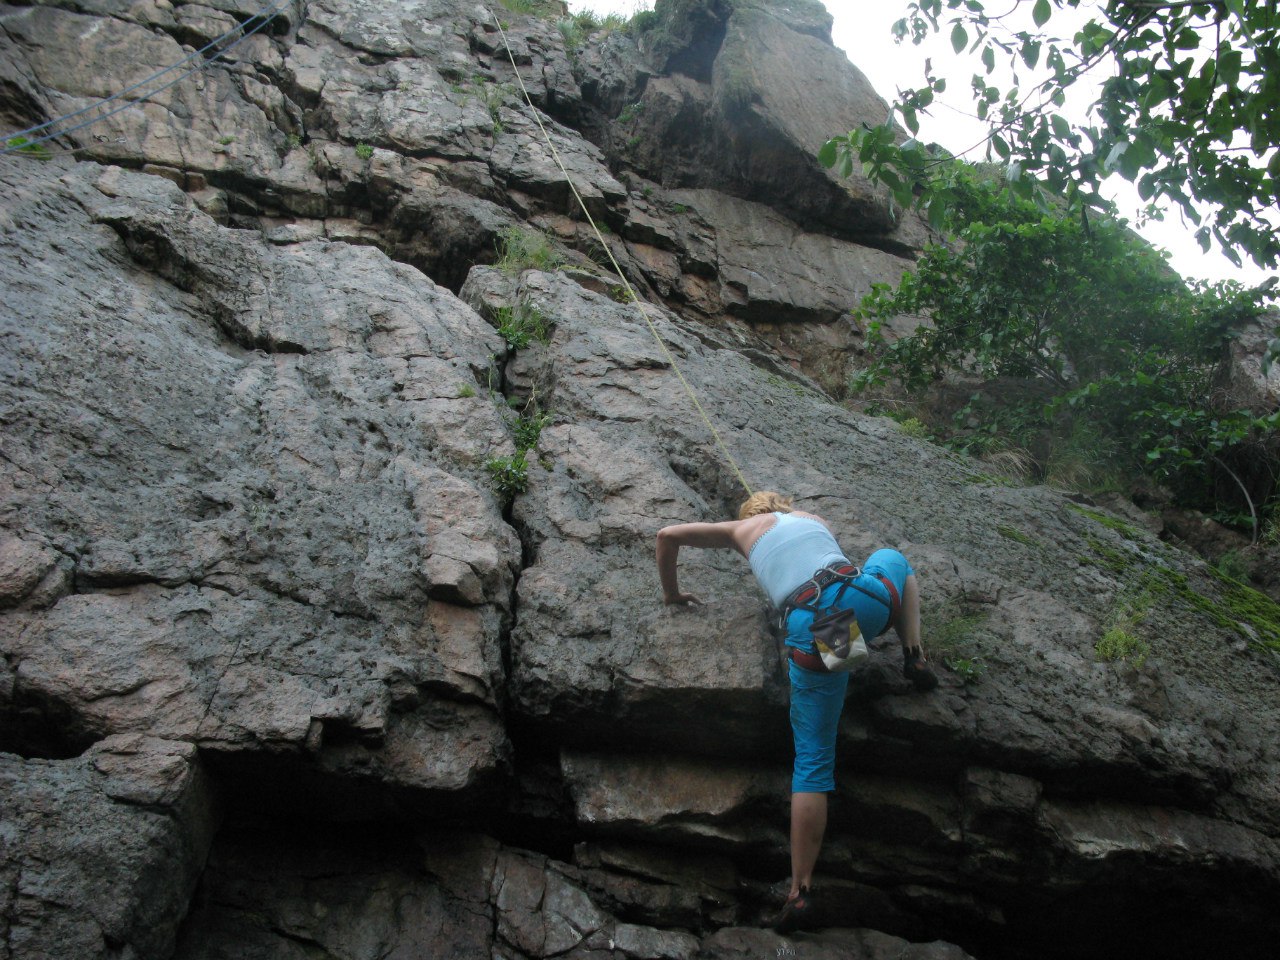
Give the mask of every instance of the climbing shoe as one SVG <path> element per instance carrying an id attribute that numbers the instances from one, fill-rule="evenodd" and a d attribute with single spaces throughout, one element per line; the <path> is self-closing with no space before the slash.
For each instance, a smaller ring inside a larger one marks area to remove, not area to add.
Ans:
<path id="1" fill-rule="evenodd" d="M 770 925 L 776 932 L 785 934 L 798 930 L 811 928 L 814 920 L 814 906 L 810 887 L 801 887 L 797 895 L 788 899 Z"/>
<path id="2" fill-rule="evenodd" d="M 937 677 L 925 659 L 921 648 L 904 649 L 903 675 L 912 683 L 916 690 L 924 692 L 932 690 L 937 687 L 938 681 Z"/>

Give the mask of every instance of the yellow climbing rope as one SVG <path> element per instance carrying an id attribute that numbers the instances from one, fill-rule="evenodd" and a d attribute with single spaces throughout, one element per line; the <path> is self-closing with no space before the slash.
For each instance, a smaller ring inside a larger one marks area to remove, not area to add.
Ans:
<path id="1" fill-rule="evenodd" d="M 522 79 L 513 52 L 501 23 L 490 8 L 489 12 L 498 29 L 521 91 L 540 130 L 545 142 L 583 213 L 625 287 L 629 303 L 633 303 L 711 434 L 716 444 L 749 497 L 753 492 L 737 463 L 726 447 L 719 433 L 648 314 L 641 308 L 639 299 L 596 224 L 553 143 Z"/>

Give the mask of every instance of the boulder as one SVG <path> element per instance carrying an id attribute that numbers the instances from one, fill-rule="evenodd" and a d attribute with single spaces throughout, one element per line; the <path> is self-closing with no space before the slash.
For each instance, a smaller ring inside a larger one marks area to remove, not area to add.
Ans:
<path id="1" fill-rule="evenodd" d="M 46 960 L 71 956 L 93 960 L 130 956 L 145 960 L 166 960 L 173 955 L 178 928 L 188 909 L 219 820 L 214 793 L 191 744 L 136 735 L 106 737 L 80 758 L 61 760 L 28 759 L 0 753 L 0 925 L 6 957 Z"/>
<path id="2" fill-rule="evenodd" d="M 897 210 L 886 194 L 859 174 L 844 180 L 817 162 L 816 155 L 825 142 L 865 123 L 880 124 L 888 113 L 887 104 L 831 41 L 829 13 L 814 0 L 781 5 L 754 0 L 676 0 L 661 7 L 658 23 L 639 37 L 640 50 L 650 58 L 656 76 L 647 82 L 637 104 L 636 143 L 625 155 L 645 175 L 668 186 L 714 189 L 749 200 L 767 195 L 775 208 L 809 232 L 827 232 L 902 252 L 923 244 L 928 230 L 915 214 Z"/>
<path id="3" fill-rule="evenodd" d="M 501 415 L 477 390 L 500 347 L 492 328 L 448 292 L 370 248 L 315 241 L 282 248 L 216 225 L 167 180 L 87 165 L 66 167 L 53 193 L 35 190 L 26 169 L 10 164 L 13 233 L 6 260 L 26 274 L 9 282 L 23 294 L 8 320 L 11 481 L 7 506 L 10 601 L 27 600 L 4 621 L 0 639 L 12 671 L 7 748 L 72 751 L 109 734 L 127 732 L 195 741 L 222 751 L 284 750 L 317 767 L 390 780 L 426 794 L 483 786 L 505 762 L 506 738 L 495 712 L 502 697 L 499 637 L 511 605 L 518 544 L 483 480 L 483 457 L 510 447 Z M 66 556 L 68 589 L 33 593 L 59 569 Z M 328 286 L 333 275 L 343 275 L 341 295 Z"/>

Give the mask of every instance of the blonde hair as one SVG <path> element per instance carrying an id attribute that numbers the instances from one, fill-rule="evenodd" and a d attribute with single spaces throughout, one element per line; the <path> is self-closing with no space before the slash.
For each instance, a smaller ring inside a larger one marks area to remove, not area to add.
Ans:
<path id="1" fill-rule="evenodd" d="M 738 519 L 743 520 L 766 513 L 779 512 L 787 513 L 791 512 L 792 499 L 771 491 L 762 491 L 753 494 L 739 507 Z"/>

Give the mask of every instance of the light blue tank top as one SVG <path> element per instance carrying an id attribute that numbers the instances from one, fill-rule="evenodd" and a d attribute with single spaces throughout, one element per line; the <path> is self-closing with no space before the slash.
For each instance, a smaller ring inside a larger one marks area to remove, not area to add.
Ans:
<path id="1" fill-rule="evenodd" d="M 748 558 L 755 577 L 775 607 L 780 607 L 786 597 L 821 568 L 831 563 L 847 563 L 846 558 L 830 531 L 819 520 L 782 513 L 774 513 L 778 521 L 751 546 Z"/>

